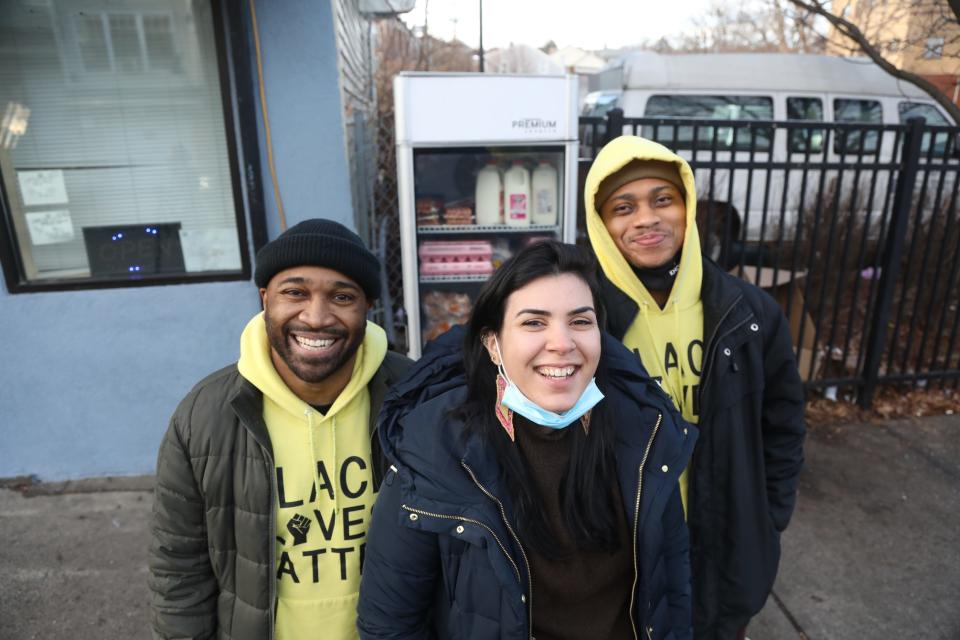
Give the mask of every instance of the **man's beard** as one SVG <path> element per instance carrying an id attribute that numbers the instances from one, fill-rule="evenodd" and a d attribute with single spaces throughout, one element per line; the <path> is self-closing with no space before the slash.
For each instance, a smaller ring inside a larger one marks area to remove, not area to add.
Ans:
<path id="1" fill-rule="evenodd" d="M 343 344 L 340 350 L 325 357 L 319 356 L 311 358 L 306 358 L 292 351 L 288 326 L 277 327 L 266 316 L 266 331 L 271 348 L 297 377 L 307 383 L 316 384 L 321 382 L 350 362 L 363 342 L 365 326 L 350 339 L 350 333 L 342 329 L 327 329 L 322 333 L 326 336 L 337 339 L 337 344 Z"/>

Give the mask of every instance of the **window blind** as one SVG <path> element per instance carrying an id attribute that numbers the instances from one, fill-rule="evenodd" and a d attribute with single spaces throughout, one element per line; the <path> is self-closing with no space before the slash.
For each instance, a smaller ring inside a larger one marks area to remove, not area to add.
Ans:
<path id="1" fill-rule="evenodd" d="M 82 228 L 91 226 L 178 223 L 182 231 L 221 231 L 193 237 L 234 239 L 229 257 L 208 263 L 218 270 L 240 270 L 239 245 L 212 16 L 207 3 L 166 0 L 85 0 L 67 3 L 45 3 L 17 0 L 0 4 L 0 112 L 21 114 L 14 122 L 22 132 L 0 131 L 3 177 L 11 203 L 24 260 L 32 262 L 36 278 L 90 275 Z M 45 221 L 47 232 L 37 225 Z"/>

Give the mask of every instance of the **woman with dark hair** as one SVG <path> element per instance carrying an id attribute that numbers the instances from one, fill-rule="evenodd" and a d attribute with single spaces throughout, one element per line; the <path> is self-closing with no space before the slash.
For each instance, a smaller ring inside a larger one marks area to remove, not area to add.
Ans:
<path id="1" fill-rule="evenodd" d="M 406 380 L 393 387 L 383 403 L 379 432 L 385 453 L 393 463 L 382 484 L 367 537 L 357 624 L 362 638 L 552 639 L 567 638 L 689 638 L 691 622 L 687 534 L 677 482 L 692 450 L 696 431 L 681 420 L 669 399 L 645 373 L 635 355 L 601 331 L 604 316 L 592 259 L 578 247 L 545 241 L 526 248 L 500 267 L 482 287 L 466 330 L 457 327 L 430 344 Z"/>

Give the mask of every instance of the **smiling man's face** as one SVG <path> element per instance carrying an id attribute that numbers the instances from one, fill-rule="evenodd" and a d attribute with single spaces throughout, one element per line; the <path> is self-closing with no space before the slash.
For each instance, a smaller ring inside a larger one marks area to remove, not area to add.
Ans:
<path id="1" fill-rule="evenodd" d="M 642 178 L 625 184 L 608 197 L 601 205 L 600 216 L 609 234 L 622 254 L 632 266 L 643 269 L 659 267 L 674 257 L 683 245 L 686 228 L 686 209 L 683 197 L 678 188 L 669 181 L 658 178 Z"/>
<path id="2" fill-rule="evenodd" d="M 327 268 L 312 266 L 301 266 L 287 269 L 276 274 L 261 292 L 267 336 L 271 347 L 271 358 L 280 376 L 297 395 L 311 404 L 320 403 L 335 389 L 334 398 L 350 378 L 356 353 L 364 338 L 369 303 L 363 291 L 355 281 L 341 273 Z"/>

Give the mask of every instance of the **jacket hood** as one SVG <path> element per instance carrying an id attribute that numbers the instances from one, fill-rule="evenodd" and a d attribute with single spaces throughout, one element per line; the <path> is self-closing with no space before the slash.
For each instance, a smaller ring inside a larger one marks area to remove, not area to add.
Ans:
<path id="1" fill-rule="evenodd" d="M 303 418 L 307 403 L 294 394 L 277 372 L 270 357 L 270 347 L 266 332 L 264 316 L 263 311 L 252 318 L 242 333 L 238 369 L 242 376 L 283 409 L 299 419 Z M 339 395 L 327 413 L 326 418 L 334 416 L 365 388 L 378 369 L 386 354 L 387 342 L 385 333 L 377 324 L 367 321 L 364 338 L 357 352 L 353 373 L 347 385 Z"/>
<path id="2" fill-rule="evenodd" d="M 378 421 L 382 449 L 389 460 L 430 475 L 439 486 L 435 487 L 438 494 L 447 491 L 462 490 L 463 471 L 458 465 L 465 451 L 460 429 L 451 428 L 449 413 L 462 405 L 466 397 L 466 378 L 463 362 L 463 327 L 458 325 L 429 343 L 420 359 L 415 362 L 404 379 L 391 387 L 384 398 Z"/>
<path id="3" fill-rule="evenodd" d="M 645 303 L 655 309 L 659 307 L 636 276 L 631 266 L 620 252 L 603 223 L 598 210 L 599 203 L 595 202 L 597 191 L 602 181 L 634 160 L 651 160 L 675 164 L 685 189 L 686 225 L 679 272 L 670 295 L 670 303 L 682 310 L 699 301 L 702 276 L 702 263 L 700 245 L 696 222 L 696 211 L 697 199 L 694 176 L 686 160 L 662 145 L 639 136 L 620 136 L 609 143 L 599 152 L 588 173 L 585 184 L 584 197 L 588 235 L 601 267 L 609 280 L 641 306 Z"/>

